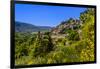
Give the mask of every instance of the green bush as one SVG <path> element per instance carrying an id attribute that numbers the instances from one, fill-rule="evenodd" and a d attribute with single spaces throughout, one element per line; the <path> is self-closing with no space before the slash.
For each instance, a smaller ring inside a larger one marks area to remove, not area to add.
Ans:
<path id="1" fill-rule="evenodd" d="M 72 41 L 77 40 L 75 41 L 79 40 L 79 35 L 77 31 L 70 30 L 70 33 L 68 33 L 68 38 L 67 36 L 68 40 L 74 40 Z"/>

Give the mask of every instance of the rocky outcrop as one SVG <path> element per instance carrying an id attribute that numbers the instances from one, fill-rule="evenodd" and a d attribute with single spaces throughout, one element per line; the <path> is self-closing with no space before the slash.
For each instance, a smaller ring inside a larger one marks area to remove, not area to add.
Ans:
<path id="1" fill-rule="evenodd" d="M 82 22 L 80 20 L 76 19 L 69 18 L 71 19 L 68 20 L 63 22 L 55 28 L 54 28 L 51 30 L 52 34 L 64 34 L 64 30 L 70 29 L 74 30 L 79 28 L 82 24 Z"/>

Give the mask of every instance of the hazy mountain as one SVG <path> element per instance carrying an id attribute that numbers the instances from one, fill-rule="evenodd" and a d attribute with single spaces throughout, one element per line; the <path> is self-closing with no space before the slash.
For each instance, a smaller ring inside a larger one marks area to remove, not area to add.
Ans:
<path id="1" fill-rule="evenodd" d="M 47 31 L 51 30 L 52 27 L 46 26 L 36 26 L 31 24 L 20 22 L 15 22 L 15 32 L 33 32 L 42 31 L 46 31 L 49 30 Z"/>

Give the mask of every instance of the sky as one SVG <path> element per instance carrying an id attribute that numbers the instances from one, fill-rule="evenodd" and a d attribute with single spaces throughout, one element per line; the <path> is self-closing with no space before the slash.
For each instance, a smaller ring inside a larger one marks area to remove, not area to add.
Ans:
<path id="1" fill-rule="evenodd" d="M 15 4 L 15 21 L 16 21 L 32 24 L 38 26 L 49 26 L 54 27 L 58 25 L 63 21 L 68 20 L 70 18 L 74 18 L 78 19 L 80 15 L 80 13 L 84 11 L 86 8 L 75 7 L 71 7 L 57 6 L 42 5 L 37 5 L 23 4 Z"/>

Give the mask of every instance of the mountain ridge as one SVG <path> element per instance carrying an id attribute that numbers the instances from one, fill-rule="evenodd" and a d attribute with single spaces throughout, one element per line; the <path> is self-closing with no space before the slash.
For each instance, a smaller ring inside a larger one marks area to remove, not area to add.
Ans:
<path id="1" fill-rule="evenodd" d="M 53 34 L 65 34 L 65 31 L 69 30 L 73 30 L 78 29 L 81 25 L 82 27 L 82 22 L 80 20 L 71 18 L 69 20 L 61 22 L 61 23 L 51 30 Z"/>
<path id="2" fill-rule="evenodd" d="M 20 22 L 16 21 L 15 24 L 15 32 L 32 32 L 43 31 L 47 31 L 51 30 L 52 27 L 46 26 L 37 26 L 35 25 L 22 22 Z"/>

